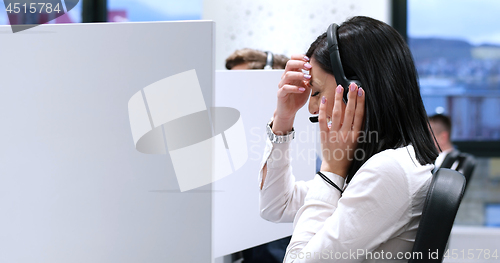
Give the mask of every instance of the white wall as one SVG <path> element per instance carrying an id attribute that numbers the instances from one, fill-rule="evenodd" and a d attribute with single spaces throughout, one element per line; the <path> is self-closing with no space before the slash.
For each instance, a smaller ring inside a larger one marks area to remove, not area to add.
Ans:
<path id="1" fill-rule="evenodd" d="M 363 15 L 372 17 L 390 23 L 390 0 L 312 0 L 308 1 L 292 0 L 204 0 L 203 19 L 215 20 L 216 24 L 216 69 L 225 69 L 225 59 L 235 50 L 248 47 L 290 56 L 291 54 L 304 53 L 317 36 L 326 31 L 327 27 L 333 22 L 340 23 L 350 16 Z"/>

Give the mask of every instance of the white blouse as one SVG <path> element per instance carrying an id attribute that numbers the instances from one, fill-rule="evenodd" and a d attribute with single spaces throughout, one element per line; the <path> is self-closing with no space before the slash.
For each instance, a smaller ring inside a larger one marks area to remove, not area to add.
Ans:
<path id="1" fill-rule="evenodd" d="M 271 222 L 293 222 L 294 229 L 291 241 L 287 249 L 284 262 L 382 262 L 388 259 L 392 262 L 407 262 L 411 253 L 425 199 L 431 180 L 433 165 L 420 165 L 411 146 L 381 152 L 373 156 L 360 168 L 351 181 L 345 188 L 343 194 L 317 175 L 310 181 L 295 181 L 290 164 L 289 143 L 273 144 L 268 140 L 259 175 L 260 190 L 260 209 L 261 217 Z M 344 188 L 344 179 L 337 174 L 322 172 L 340 188 Z M 264 182 L 262 182 L 263 168 L 267 162 L 267 174 Z"/>

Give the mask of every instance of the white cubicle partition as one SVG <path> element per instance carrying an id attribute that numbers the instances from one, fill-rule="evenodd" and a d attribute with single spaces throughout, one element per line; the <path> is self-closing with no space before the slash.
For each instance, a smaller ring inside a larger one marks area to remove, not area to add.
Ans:
<path id="1" fill-rule="evenodd" d="M 213 207 L 214 211 L 213 218 L 214 257 L 216 258 L 287 236 L 292 234 L 292 223 L 277 224 L 266 221 L 259 216 L 259 194 L 258 173 L 264 149 L 266 137 L 265 126 L 272 116 L 276 107 L 277 93 L 277 87 L 282 75 L 283 70 L 274 70 L 270 71 L 260 70 L 230 71 L 216 71 L 215 100 L 215 105 L 219 107 L 233 107 L 240 111 L 245 130 L 248 151 L 248 159 L 244 166 L 232 174 L 214 183 Z M 295 124 L 296 137 L 291 146 L 291 151 L 293 171 L 297 180 L 310 180 L 314 176 L 316 157 L 316 125 L 309 122 L 307 104 L 297 114 Z"/>
<path id="2" fill-rule="evenodd" d="M 9 26 L 0 26 L 0 115 L 2 145 L 0 149 L 0 262 L 29 262 L 46 263 L 89 262 L 98 263 L 121 262 L 211 262 L 211 186 L 180 193 L 169 155 L 145 154 L 136 150 L 129 120 L 128 104 L 133 95 L 155 82 L 176 74 L 195 69 L 207 108 L 213 106 L 214 60 L 214 23 L 207 21 L 191 22 L 175 22 L 53 25 L 43 25 L 13 34 Z M 179 85 L 175 98 L 189 108 L 193 94 Z"/>

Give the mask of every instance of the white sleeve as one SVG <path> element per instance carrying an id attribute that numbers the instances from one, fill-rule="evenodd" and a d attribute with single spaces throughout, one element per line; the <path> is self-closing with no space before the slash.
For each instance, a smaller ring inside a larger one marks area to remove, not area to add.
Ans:
<path id="1" fill-rule="evenodd" d="M 260 213 L 261 217 L 269 221 L 276 222 L 292 222 L 299 208 L 303 205 L 306 194 L 308 190 L 308 183 L 301 181 L 296 182 L 291 170 L 289 148 L 290 142 L 278 144 L 272 142 L 268 139 L 267 141 L 262 163 L 261 163 L 259 176 L 260 196 Z M 267 171 L 265 181 L 262 183 L 263 167 L 267 162 Z"/>
<path id="2" fill-rule="evenodd" d="M 408 183 L 404 171 L 396 161 L 388 156 L 379 158 L 375 156 L 360 168 L 347 187 L 341 197 L 339 191 L 328 184 L 319 175 L 315 177 L 302 206 L 297 213 L 294 225 L 294 232 L 290 243 L 287 249 L 284 262 L 322 262 L 328 258 L 328 262 L 361 262 L 364 258 L 352 255 L 359 250 L 372 251 L 390 238 L 410 220 L 411 202 Z M 344 178 L 331 173 L 326 174 L 335 184 L 342 184 Z M 334 255 L 338 252 L 343 253 L 347 258 L 336 261 Z"/>

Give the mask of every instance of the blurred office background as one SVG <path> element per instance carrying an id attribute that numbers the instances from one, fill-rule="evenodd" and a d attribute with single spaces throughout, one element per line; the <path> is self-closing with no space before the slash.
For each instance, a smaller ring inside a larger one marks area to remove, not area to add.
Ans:
<path id="1" fill-rule="evenodd" d="M 114 22 L 176 21 L 183 20 L 212 20 L 216 22 L 216 69 L 225 69 L 225 58 L 237 49 L 248 47 L 264 50 L 268 50 L 289 56 L 294 53 L 300 53 L 305 52 L 309 45 L 318 35 L 326 30 L 329 21 L 335 21 L 340 22 L 353 15 L 366 15 L 390 23 L 391 0 L 332 1 L 320 0 L 303 1 L 299 0 L 290 1 L 280 0 L 275 1 L 257 0 L 185 0 L 181 1 L 161 0 L 80 0 L 76 6 L 66 14 L 48 23 L 72 23 L 105 21 Z M 37 21 L 37 17 L 27 17 L 17 13 L 16 23 Z M 3 4 L 0 8 L 0 24 L 9 24 Z M 106 8 L 106 12 L 101 11 Z"/>
<path id="2" fill-rule="evenodd" d="M 442 113 L 450 116 L 452 120 L 452 139 L 461 151 L 469 152 L 480 157 L 455 222 L 457 224 L 494 226 L 500 227 L 500 156 L 500 30 L 496 16 L 500 11 L 500 2 L 489 0 L 474 1 L 470 0 L 454 1 L 408 0 L 407 25 L 408 42 L 413 53 L 420 80 L 421 91 L 426 109 L 429 114 Z"/>
<path id="3" fill-rule="evenodd" d="M 171 21 L 208 19 L 216 21 L 216 69 L 224 69 L 224 59 L 235 50 L 247 47 L 288 55 L 305 52 L 309 44 L 333 22 L 341 22 L 352 15 L 366 15 L 390 23 L 405 35 L 413 53 L 420 78 L 421 91 L 428 114 L 442 113 L 451 116 L 453 124 L 452 140 L 461 151 L 468 152 L 478 157 L 478 163 L 456 219 L 456 224 L 476 226 L 500 227 L 500 29 L 498 21 L 500 10 L 500 1 L 494 0 L 351 0 L 347 1 L 335 0 L 287 1 L 247 0 L 113 0 L 81 0 L 72 10 L 49 23 L 70 23 L 91 22 L 93 15 L 101 13 L 101 18 L 109 22 Z M 10 24 L 4 5 L 0 5 L 0 24 Z M 15 17 L 17 23 L 36 21 L 36 17 L 24 17 L 20 15 Z"/>

